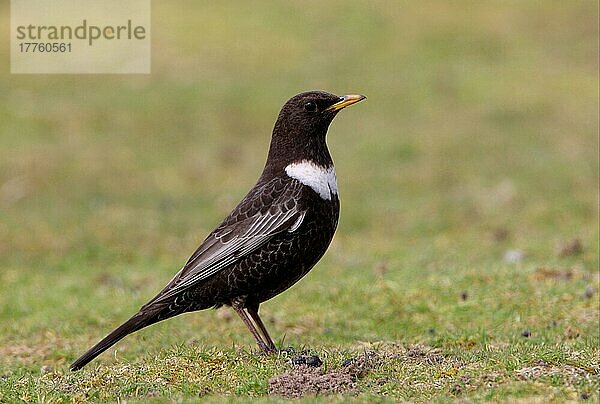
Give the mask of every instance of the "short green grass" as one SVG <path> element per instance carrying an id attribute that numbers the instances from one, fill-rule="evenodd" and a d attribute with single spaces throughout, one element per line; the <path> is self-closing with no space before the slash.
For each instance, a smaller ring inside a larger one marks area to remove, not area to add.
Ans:
<path id="1" fill-rule="evenodd" d="M 129 337 L 78 373 L 68 372 L 68 363 L 135 311 L 170 279 L 205 235 L 251 187 L 263 164 L 273 121 L 283 101 L 299 91 L 316 88 L 342 93 L 361 92 L 370 99 L 341 113 L 330 129 L 329 143 L 337 168 L 342 200 L 341 222 L 330 250 L 314 270 L 295 287 L 262 306 L 263 315 L 282 346 L 313 350 L 330 370 L 366 350 L 377 352 L 380 359 L 357 383 L 357 390 L 332 399 L 434 401 L 461 400 L 599 400 L 598 153 L 598 2 L 404 2 L 312 1 L 296 2 L 153 2 L 153 68 L 150 76 L 10 76 L 5 62 L 0 81 L 0 402 L 31 401 L 247 399 L 268 398 L 268 378 L 290 370 L 288 358 L 259 356 L 243 323 L 224 310 L 188 314 L 151 327 Z M 580 239 L 582 250 L 560 255 L 561 244 Z M 511 264 L 502 258 L 510 249 L 524 252 L 524 258 Z M 8 42 L 2 37 L 0 55 L 8 62 Z M 0 6 L 0 17 L 8 25 L 7 1 Z"/>

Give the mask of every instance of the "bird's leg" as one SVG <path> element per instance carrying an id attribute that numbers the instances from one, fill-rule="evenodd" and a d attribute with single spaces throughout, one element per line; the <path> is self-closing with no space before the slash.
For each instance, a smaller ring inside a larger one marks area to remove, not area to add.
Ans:
<path id="1" fill-rule="evenodd" d="M 248 312 L 260 330 L 268 347 L 271 352 L 276 352 L 277 349 L 264 324 L 261 319 L 258 313 L 258 305 L 252 305 L 247 307 Z"/>
<path id="2" fill-rule="evenodd" d="M 270 350 L 266 343 L 264 342 L 259 333 L 243 308 L 243 303 L 236 301 L 232 302 L 232 307 L 241 318 L 255 339 L 260 349 L 264 352 L 268 353 Z"/>

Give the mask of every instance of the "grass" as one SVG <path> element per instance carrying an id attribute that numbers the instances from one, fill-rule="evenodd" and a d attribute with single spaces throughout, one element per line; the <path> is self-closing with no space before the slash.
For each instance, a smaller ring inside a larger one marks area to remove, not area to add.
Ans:
<path id="1" fill-rule="evenodd" d="M 241 321 L 222 310 L 187 314 L 131 335 L 78 374 L 67 371 L 69 362 L 134 312 L 168 281 L 206 234 L 245 193 L 261 170 L 274 118 L 285 99 L 302 90 L 320 88 L 339 93 L 359 92 L 368 95 L 368 101 L 341 113 L 330 129 L 329 144 L 336 163 L 342 199 L 342 216 L 334 242 L 320 264 L 296 286 L 261 307 L 271 331 L 283 346 L 308 349 L 325 361 L 323 373 L 339 370 L 345 360 L 372 351 L 377 358 L 355 381 L 355 389 L 314 400 L 493 401 L 599 400 L 598 62 L 597 2 L 301 2 L 218 2 L 202 5 L 189 1 L 153 2 L 153 73 L 148 76 L 23 76 L 0 72 L 0 352 L 0 401 L 171 400 L 278 400 L 268 395 L 270 378 L 291 371 L 288 357 L 260 357 Z M 516 262 L 506 262 L 504 254 L 515 249 L 525 256 Z M 8 61 L 7 34 L 0 43 L 0 56 Z M 578 238 L 582 249 L 560 247 Z M 8 5 L 1 5 L 0 17 L 8 23 Z"/>

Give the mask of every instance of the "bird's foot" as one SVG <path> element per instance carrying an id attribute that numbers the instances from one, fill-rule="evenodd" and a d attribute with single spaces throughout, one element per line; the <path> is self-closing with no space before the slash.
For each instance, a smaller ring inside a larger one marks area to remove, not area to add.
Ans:
<path id="1" fill-rule="evenodd" d="M 261 341 L 262 343 L 258 342 L 260 343 L 258 344 L 260 349 L 263 354 L 268 355 L 276 354 L 280 351 L 274 346 L 270 346 Z"/>

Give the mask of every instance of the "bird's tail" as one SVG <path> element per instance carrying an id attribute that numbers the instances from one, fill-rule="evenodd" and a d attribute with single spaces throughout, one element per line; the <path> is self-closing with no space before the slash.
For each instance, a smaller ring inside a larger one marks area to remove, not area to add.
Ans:
<path id="1" fill-rule="evenodd" d="M 75 371 L 80 369 L 88 363 L 127 335 L 139 330 L 158 321 L 157 316 L 155 315 L 149 315 L 149 313 L 139 312 L 109 334 L 85 353 L 70 366 L 70 370 Z"/>

